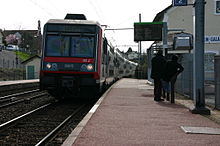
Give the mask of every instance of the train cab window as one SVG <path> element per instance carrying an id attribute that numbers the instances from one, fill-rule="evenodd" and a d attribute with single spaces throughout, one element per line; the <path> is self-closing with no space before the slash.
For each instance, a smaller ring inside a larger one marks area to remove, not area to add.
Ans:
<path id="1" fill-rule="evenodd" d="M 72 37 L 71 42 L 71 57 L 93 57 L 95 46 L 95 39 L 94 37 L 80 36 L 78 36 L 74 37 L 76 36 Z"/>
<path id="2" fill-rule="evenodd" d="M 69 37 L 60 36 L 56 36 L 50 35 L 52 36 L 47 36 L 47 41 L 46 46 L 47 50 L 46 55 L 49 56 L 68 56 L 69 52 Z"/>

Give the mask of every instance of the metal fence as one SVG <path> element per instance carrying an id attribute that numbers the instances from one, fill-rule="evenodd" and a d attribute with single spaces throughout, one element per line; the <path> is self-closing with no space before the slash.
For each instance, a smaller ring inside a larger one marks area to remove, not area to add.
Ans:
<path id="1" fill-rule="evenodd" d="M 38 79 L 39 77 L 39 72 L 36 72 L 30 74 L 32 75 L 25 73 L 27 72 L 23 69 L 18 69 L 4 68 L 0 68 L 0 81 L 18 80 L 34 79 Z"/>
<path id="2" fill-rule="evenodd" d="M 180 63 L 184 67 L 184 71 L 178 76 L 175 87 L 176 87 L 176 91 L 181 94 L 188 96 L 192 98 L 193 96 L 193 89 L 192 91 L 193 87 L 193 55 L 191 54 L 185 54 L 181 56 L 179 64 Z"/>
<path id="3" fill-rule="evenodd" d="M 147 79 L 148 75 L 146 70 L 140 69 L 138 71 L 138 68 L 135 72 L 135 78 L 140 79 Z"/>
<path id="4" fill-rule="evenodd" d="M 215 107 L 220 110 L 220 54 L 219 56 L 215 56 L 215 68 L 214 66 L 215 70 Z"/>
<path id="5" fill-rule="evenodd" d="M 4 68 L 0 68 L 0 81 L 13 80 L 21 80 L 25 79 L 25 71 L 22 69 L 16 69 Z"/>
<path id="6" fill-rule="evenodd" d="M 180 62 L 184 68 L 184 70 L 178 77 L 176 82 L 175 89 L 176 92 L 189 97 L 191 99 L 193 99 L 193 54 L 185 54 L 181 56 L 179 64 Z M 215 82 L 216 78 L 214 75 L 214 70 L 210 69 L 209 68 L 208 70 L 205 62 L 204 71 L 204 84 L 205 100 L 206 104 L 213 106 L 215 105 Z M 218 62 L 213 62 L 213 67 L 216 63 Z M 220 66 L 218 65 L 217 65 L 215 66 Z M 210 67 L 210 64 L 209 65 Z"/>

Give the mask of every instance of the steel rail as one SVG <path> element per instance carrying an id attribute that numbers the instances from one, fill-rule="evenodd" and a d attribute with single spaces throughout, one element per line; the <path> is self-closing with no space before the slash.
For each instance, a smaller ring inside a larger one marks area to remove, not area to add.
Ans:
<path id="1" fill-rule="evenodd" d="M 37 146 L 46 145 L 50 140 L 54 138 L 66 123 L 73 117 L 83 108 L 84 108 L 86 104 L 82 105 L 69 116 L 61 123 L 47 135 L 40 141 L 34 146 Z"/>
<path id="2" fill-rule="evenodd" d="M 4 129 L 9 127 L 13 124 L 19 120 L 20 120 L 28 116 L 33 113 L 38 111 L 52 104 L 50 103 L 45 105 L 44 105 L 27 113 L 24 114 L 11 120 L 4 123 L 0 125 L 0 131 L 4 130 Z"/>
<path id="3" fill-rule="evenodd" d="M 41 89 L 36 89 L 34 90 L 23 92 L 13 94 L 0 97 L 0 100 L 6 99 L 11 97 L 18 96 L 30 93 L 36 92 L 40 90 Z"/>
<path id="4" fill-rule="evenodd" d="M 14 105 L 19 103 L 24 102 L 28 100 L 30 100 L 43 96 L 48 94 L 46 93 L 41 93 L 43 94 L 36 95 L 29 98 L 21 99 L 17 100 L 7 104 L 3 105 L 0 106 L 0 109 L 3 108 Z"/>

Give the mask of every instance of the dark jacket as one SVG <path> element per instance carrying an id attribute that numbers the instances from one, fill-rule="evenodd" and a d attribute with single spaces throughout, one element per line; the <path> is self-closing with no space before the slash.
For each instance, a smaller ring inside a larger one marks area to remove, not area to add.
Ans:
<path id="1" fill-rule="evenodd" d="M 169 82 L 170 81 L 172 77 L 176 76 L 184 70 L 184 69 L 181 64 L 180 65 L 177 61 L 171 60 L 172 61 L 168 61 L 165 66 L 164 71 L 163 77 L 162 77 L 164 81 L 165 81 Z"/>
<path id="2" fill-rule="evenodd" d="M 161 79 L 162 77 L 163 72 L 165 64 L 166 64 L 166 61 L 163 55 L 157 54 L 156 56 L 152 58 L 151 62 L 152 66 L 151 71 L 151 78 L 154 79 Z"/>

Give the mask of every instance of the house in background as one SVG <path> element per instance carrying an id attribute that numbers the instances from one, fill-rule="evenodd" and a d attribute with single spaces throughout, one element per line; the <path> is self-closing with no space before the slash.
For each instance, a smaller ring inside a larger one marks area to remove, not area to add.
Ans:
<path id="1" fill-rule="evenodd" d="M 3 42 L 3 33 L 1 29 L 0 30 L 0 51 L 4 45 Z"/>
<path id="2" fill-rule="evenodd" d="M 128 58 L 129 60 L 133 60 L 138 59 L 138 53 L 139 52 L 136 51 L 128 53 Z"/>
<path id="3" fill-rule="evenodd" d="M 26 60 L 21 63 L 24 65 L 26 74 L 26 79 L 37 79 L 39 78 L 40 66 L 41 57 L 37 55 L 33 56 Z"/>
<path id="4" fill-rule="evenodd" d="M 205 6 L 205 39 L 204 37 L 205 43 L 205 53 L 210 53 L 210 52 L 214 53 L 219 56 L 220 52 L 220 31 L 219 27 L 220 21 L 220 0 L 207 0 Z M 193 34 L 193 21 L 194 17 L 193 15 L 194 7 L 190 5 L 191 6 L 173 7 L 172 5 L 157 14 L 153 21 L 156 22 L 160 21 L 161 22 L 167 22 L 167 24 L 168 30 L 171 29 L 183 29 L 185 33 Z M 176 33 L 178 32 L 172 31 L 168 31 L 168 40 L 168 45 L 172 46 L 173 40 L 169 38 L 171 35 Z M 194 4 L 194 0 L 188 0 L 189 5 L 190 4 Z M 163 43 L 159 42 L 161 43 L 160 45 Z"/>
<path id="5" fill-rule="evenodd" d="M 219 28 L 220 20 L 220 0 L 207 0 L 205 6 L 205 33 L 204 56 L 205 78 L 208 80 L 214 80 L 214 56 L 220 54 L 220 26 Z M 194 9 L 193 5 L 186 6 L 174 7 L 172 5 L 157 14 L 153 21 L 156 22 L 166 22 L 167 24 L 168 30 L 176 29 L 177 30 L 183 30 L 185 34 L 186 33 L 194 35 L 193 34 L 194 27 L 193 29 L 194 21 L 193 23 L 194 15 Z M 179 50 L 173 50 L 173 36 L 178 33 L 180 33 L 181 32 L 172 31 L 168 31 L 168 54 L 173 54 L 171 53 L 177 54 L 188 55 L 192 55 L 193 51 L 190 54 L 189 51 Z M 163 43 L 164 42 L 155 42 L 156 46 L 161 47 Z M 188 4 L 193 4 L 195 0 L 188 0 Z"/>
<path id="6" fill-rule="evenodd" d="M 16 45 L 24 51 L 33 54 L 40 54 L 42 38 L 41 29 L 41 25 L 39 20 L 38 23 L 38 28 L 35 30 L 6 30 L 0 31 L 3 35 L 2 39 L 2 43 L 5 45 Z M 0 34 L 0 38 L 1 40 L 1 36 Z M 1 41 L 0 39 L 0 43 L 1 45 Z"/>
<path id="7" fill-rule="evenodd" d="M 12 35 L 19 35 L 21 38 L 21 44 L 18 45 L 20 49 L 21 48 L 26 49 L 24 50 L 33 54 L 39 54 L 41 46 L 41 41 L 42 37 L 43 36 L 39 35 L 38 30 L 4 30 L 3 32 L 4 38 L 5 40 L 7 36 Z"/>

